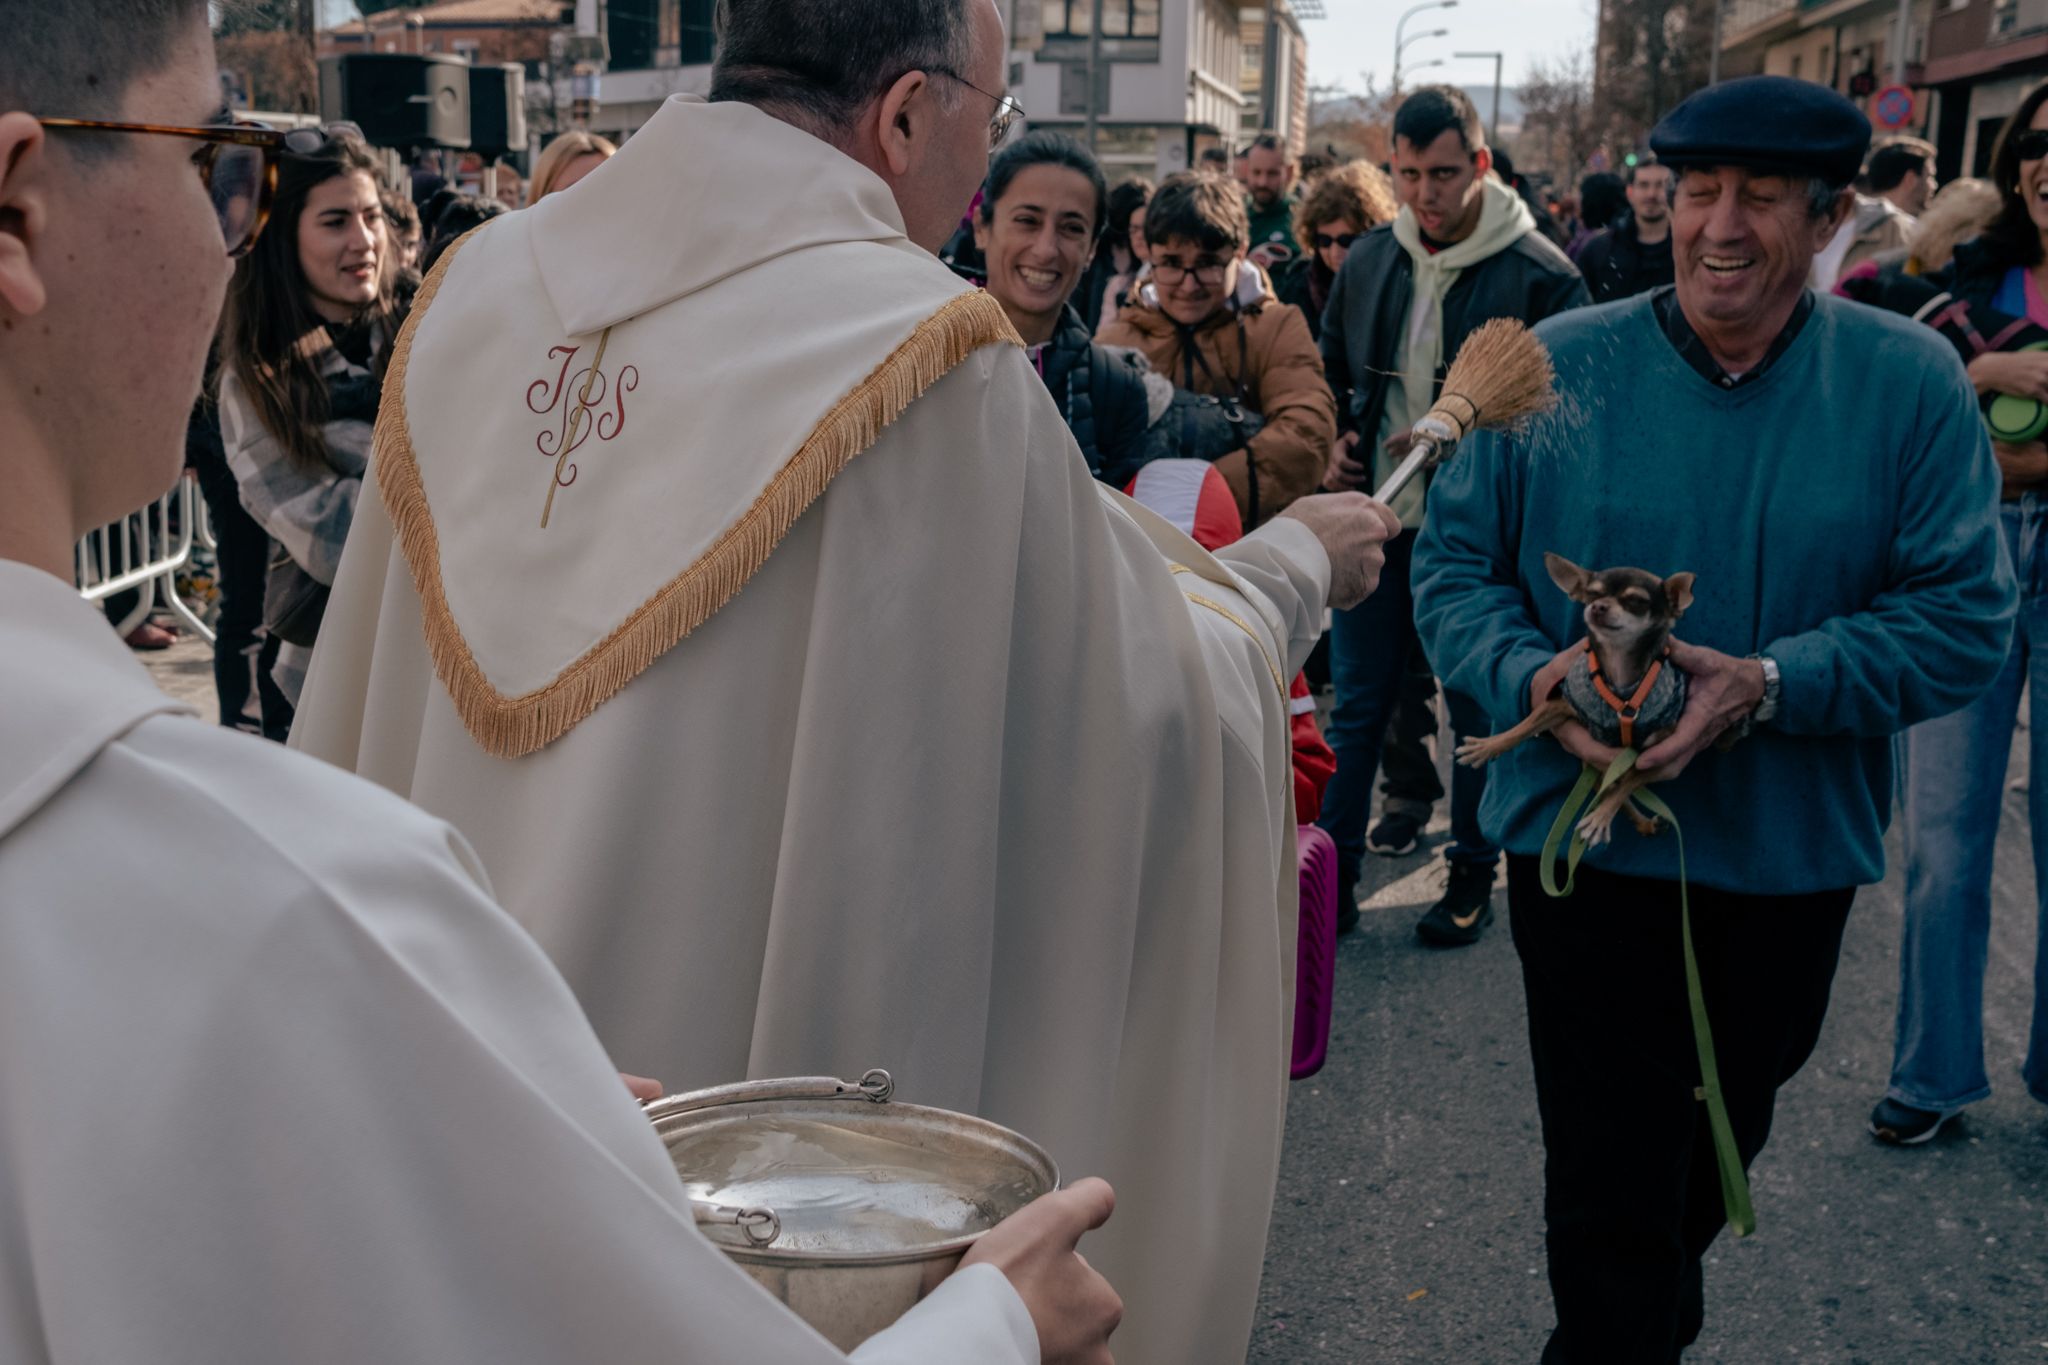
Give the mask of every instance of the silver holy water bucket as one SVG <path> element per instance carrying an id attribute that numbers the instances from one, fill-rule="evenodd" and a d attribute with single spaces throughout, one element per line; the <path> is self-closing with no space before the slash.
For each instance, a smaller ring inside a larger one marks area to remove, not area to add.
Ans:
<path id="1" fill-rule="evenodd" d="M 1056 1166 L 1040 1146 L 1001 1125 L 958 1112 L 890 1102 L 894 1082 L 877 1068 L 856 1083 L 821 1077 L 750 1081 L 665 1097 L 645 1107 L 694 1203 L 697 1223 L 718 1247 L 834 1345 L 848 1351 L 902 1316 L 951 1272 L 982 1233 L 1060 1183 Z"/>

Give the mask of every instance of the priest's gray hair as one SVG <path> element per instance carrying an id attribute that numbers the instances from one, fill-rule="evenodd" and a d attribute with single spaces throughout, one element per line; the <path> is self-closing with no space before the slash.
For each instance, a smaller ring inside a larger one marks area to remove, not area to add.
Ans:
<path id="1" fill-rule="evenodd" d="M 718 45 L 709 97 L 712 102 L 738 101 L 761 107 L 832 142 L 852 129 L 862 111 L 906 73 L 915 70 L 949 73 L 955 79 L 933 82 L 939 98 L 950 110 L 960 100 L 959 81 L 965 79 L 974 58 L 969 4 L 988 0 L 717 0 Z"/>

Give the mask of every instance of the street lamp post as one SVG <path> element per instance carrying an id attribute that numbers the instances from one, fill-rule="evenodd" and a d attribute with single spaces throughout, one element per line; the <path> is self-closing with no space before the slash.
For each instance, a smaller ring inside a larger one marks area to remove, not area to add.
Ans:
<path id="1" fill-rule="evenodd" d="M 1495 66 L 1491 120 L 1489 139 L 1493 145 L 1499 146 L 1499 121 L 1504 53 L 1496 52 L 1460 52 L 1453 55 L 1459 59 L 1491 59 Z"/>
<path id="2" fill-rule="evenodd" d="M 1407 21 L 1416 14 L 1432 9 L 1454 8 L 1460 0 L 1424 0 L 1424 3 L 1415 5 L 1403 13 L 1397 22 L 1396 31 L 1396 54 L 1392 82 L 1393 93 L 1398 94 L 1400 88 L 1401 68 L 1402 33 Z"/>

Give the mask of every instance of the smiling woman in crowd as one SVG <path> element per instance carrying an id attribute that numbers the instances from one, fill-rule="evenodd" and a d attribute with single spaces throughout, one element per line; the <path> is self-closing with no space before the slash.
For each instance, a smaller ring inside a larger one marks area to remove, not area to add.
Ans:
<path id="1" fill-rule="evenodd" d="M 236 269 L 224 316 L 220 408 L 226 454 L 244 505 L 275 541 L 264 623 L 281 641 L 274 677 L 295 705 L 319 621 L 355 511 L 380 396 L 383 351 L 396 330 L 397 312 L 384 259 L 391 248 L 371 151 L 357 133 L 339 127 L 289 143 L 280 161 L 275 202 L 267 230 Z"/>

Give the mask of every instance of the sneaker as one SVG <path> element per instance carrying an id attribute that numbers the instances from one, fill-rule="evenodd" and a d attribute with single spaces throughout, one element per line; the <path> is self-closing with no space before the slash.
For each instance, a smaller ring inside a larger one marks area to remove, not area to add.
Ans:
<path id="1" fill-rule="evenodd" d="M 1489 864 L 1448 863 L 1449 879 L 1444 895 L 1417 924 L 1417 935 L 1427 944 L 1440 947 L 1468 946 L 1477 942 L 1494 917 L 1492 902 L 1494 867 Z"/>
<path id="2" fill-rule="evenodd" d="M 1919 1145 L 1932 1139 L 1946 1123 L 1961 1111 L 1946 1113 L 1918 1109 L 1886 1097 L 1872 1110 L 1868 1127 L 1875 1138 L 1890 1145 L 1905 1146 Z"/>
<path id="3" fill-rule="evenodd" d="M 1366 846 L 1369 851 L 1383 856 L 1396 857 L 1414 852 L 1423 824 L 1410 814 L 1398 813 L 1386 813 L 1367 835 Z"/>

